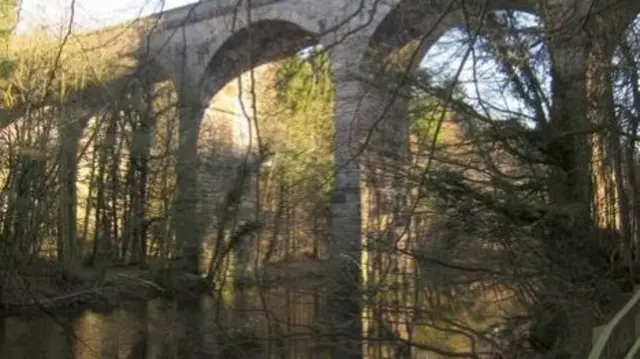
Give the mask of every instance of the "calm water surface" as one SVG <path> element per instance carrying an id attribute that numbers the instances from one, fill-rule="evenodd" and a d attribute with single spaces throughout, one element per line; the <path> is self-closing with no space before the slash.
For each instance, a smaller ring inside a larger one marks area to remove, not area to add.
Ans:
<path id="1" fill-rule="evenodd" d="M 322 314 L 320 299 L 315 294 L 293 293 L 283 290 L 273 290 L 266 294 L 243 298 L 240 305 L 236 299 L 235 309 L 207 297 L 196 300 L 178 302 L 159 299 L 146 303 L 131 304 L 119 309 L 100 313 L 89 310 L 74 314 L 58 314 L 53 318 L 43 315 L 5 319 L 1 324 L 0 358 L 95 359 L 118 358 L 137 359 L 240 358 L 326 358 L 326 351 L 318 341 L 313 339 L 313 324 Z"/>

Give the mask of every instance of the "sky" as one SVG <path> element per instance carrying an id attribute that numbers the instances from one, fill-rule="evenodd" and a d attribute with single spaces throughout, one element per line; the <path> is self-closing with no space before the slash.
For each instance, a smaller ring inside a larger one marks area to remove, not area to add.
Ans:
<path id="1" fill-rule="evenodd" d="M 169 9 L 196 2 L 198 0 L 75 0 L 74 26 L 78 29 L 90 29 L 113 25 L 130 20 L 142 15 L 147 15 L 163 9 Z M 21 32 L 31 28 L 44 26 L 55 28 L 66 24 L 69 18 L 72 0 L 22 0 L 20 19 L 17 30 Z"/>
<path id="2" fill-rule="evenodd" d="M 72 6 L 74 3 L 74 30 L 84 30 L 93 29 L 125 22 L 136 18 L 163 10 L 167 10 L 199 1 L 197 0 L 37 0 L 22 0 L 20 19 L 17 29 L 20 33 L 35 28 L 44 27 L 54 32 L 58 29 L 67 29 Z M 422 64 L 437 73 L 447 73 L 451 75 L 456 72 L 461 62 L 464 50 L 459 49 L 445 49 L 444 44 L 452 41 L 445 35 L 435 46 L 430 49 Z M 460 79 L 467 93 L 475 93 L 475 86 L 469 86 L 473 81 L 473 66 L 471 60 L 463 68 Z M 481 82 L 488 81 L 478 86 L 485 95 L 490 92 L 491 82 L 496 83 L 496 70 L 487 67 L 484 72 L 488 75 Z M 510 98 L 504 98 L 504 94 L 493 94 L 491 100 L 500 102 L 499 107 L 506 107 L 510 110 L 517 110 L 518 104 Z M 526 21 L 531 25 L 531 20 Z"/>

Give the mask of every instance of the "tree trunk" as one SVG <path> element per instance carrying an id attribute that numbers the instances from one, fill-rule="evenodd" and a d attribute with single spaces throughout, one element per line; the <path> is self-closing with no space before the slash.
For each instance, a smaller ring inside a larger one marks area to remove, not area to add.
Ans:
<path id="1" fill-rule="evenodd" d="M 586 82 L 588 105 L 588 119 L 595 132 L 591 136 L 592 155 L 591 153 L 593 200 L 593 217 L 601 244 L 613 254 L 617 254 L 619 259 L 617 264 L 625 264 L 629 269 L 629 280 L 633 281 L 631 249 L 631 233 L 627 194 L 623 185 L 622 158 L 620 140 L 621 127 L 615 112 L 611 62 L 615 48 L 627 29 L 621 25 L 625 20 L 619 18 L 619 11 L 606 13 L 607 23 L 596 20 L 591 23 L 590 31 L 595 31 L 598 36 L 592 40 L 588 56 Z"/>

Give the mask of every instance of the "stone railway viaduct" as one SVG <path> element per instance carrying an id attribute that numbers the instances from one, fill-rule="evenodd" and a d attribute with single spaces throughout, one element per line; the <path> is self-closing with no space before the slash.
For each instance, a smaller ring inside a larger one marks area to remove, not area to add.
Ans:
<path id="1" fill-rule="evenodd" d="M 328 49 L 336 94 L 334 111 L 336 179 L 332 205 L 332 234 L 329 252 L 336 261 L 332 267 L 336 272 L 335 298 L 347 298 L 358 289 L 357 276 L 364 217 L 368 215 L 361 205 L 361 179 L 376 170 L 364 165 L 390 158 L 401 161 L 407 157 L 408 121 L 402 120 L 407 104 L 406 98 L 400 95 L 401 81 L 394 86 L 384 85 L 377 80 L 393 64 L 412 70 L 441 35 L 455 27 L 466 27 L 479 31 L 491 31 L 490 11 L 511 9 L 534 14 L 544 20 L 554 76 L 550 131 L 561 132 L 584 128 L 599 114 L 589 105 L 606 96 L 590 97 L 589 93 L 605 94 L 611 82 L 608 68 L 615 48 L 640 10 L 640 1 L 633 0 L 292 0 L 204 0 L 194 4 L 152 15 L 137 21 L 141 26 L 138 56 L 163 78 L 170 79 L 178 90 L 180 107 L 180 141 L 178 159 L 178 237 L 191 238 L 197 225 L 194 210 L 198 201 L 196 168 L 190 158 L 195 158 L 200 125 L 207 104 L 226 84 L 252 68 L 290 56 L 311 45 L 319 44 Z M 552 194 L 555 201 L 562 203 L 587 203 L 590 194 L 580 190 L 589 179 L 586 161 L 576 154 L 570 154 L 571 165 L 564 177 L 557 180 L 566 184 L 563 190 Z M 348 300 L 339 302 L 334 312 L 346 323 L 345 330 L 358 330 L 359 324 L 353 319 L 359 304 Z M 341 346 L 338 358 L 357 357 L 358 344 Z M 198 244 L 187 240 L 186 253 L 196 253 Z M 587 145 L 585 141 L 577 143 L 578 147 Z M 395 201 L 387 193 L 388 203 Z"/>
<path id="2" fill-rule="evenodd" d="M 390 64 L 414 68 L 429 48 L 444 33 L 456 27 L 466 27 L 479 31 L 491 31 L 491 22 L 485 14 L 495 10 L 516 10 L 540 16 L 544 20 L 555 81 L 553 85 L 551 131 L 569 131 L 585 127 L 591 117 L 587 92 L 597 84 L 610 83 L 608 67 L 615 47 L 640 10 L 640 1 L 630 0 L 384 0 L 209 0 L 152 15 L 137 22 L 151 25 L 142 28 L 138 56 L 157 68 L 155 72 L 172 81 L 178 90 L 181 109 L 179 169 L 178 177 L 183 229 L 187 232 L 193 229 L 192 203 L 197 203 L 195 167 L 185 159 L 193 158 L 204 109 L 215 94 L 237 76 L 260 65 L 290 56 L 310 45 L 319 44 L 329 50 L 336 96 L 334 117 L 335 135 L 335 160 L 338 168 L 333 199 L 334 253 L 352 253 L 359 245 L 352 240 L 361 236 L 361 165 L 373 157 L 406 158 L 408 122 L 399 120 L 406 109 L 406 98 L 399 96 L 401 84 L 372 86 Z M 576 157 L 574 169 L 566 176 L 567 191 L 555 194 L 558 201 L 572 203 L 587 198 L 589 193 L 577 193 L 578 184 L 588 180 L 585 170 L 588 166 Z M 366 141 L 368 151 L 361 151 Z"/>
<path id="3" fill-rule="evenodd" d="M 640 11 L 640 1 L 633 0 L 335 0 L 211 0 L 167 11 L 142 20 L 153 20 L 152 30 L 144 32 L 139 54 L 173 82 L 178 90 L 181 106 L 178 183 L 180 223 L 179 235 L 189 237 L 195 227 L 193 209 L 197 200 L 195 168 L 187 159 L 194 158 L 202 110 L 214 95 L 231 80 L 254 67 L 290 56 L 309 45 L 320 44 L 329 51 L 336 94 L 334 113 L 334 156 L 337 169 L 332 206 L 332 228 L 329 252 L 336 261 L 332 267 L 336 272 L 335 298 L 350 298 L 358 290 L 357 277 L 364 219 L 370 210 L 361 206 L 362 180 L 379 171 L 372 165 L 390 158 L 402 160 L 407 157 L 408 121 L 402 120 L 407 108 L 407 99 L 399 95 L 402 82 L 392 86 L 377 81 L 392 64 L 412 70 L 441 35 L 455 27 L 466 27 L 480 32 L 493 30 L 487 12 L 498 10 L 517 10 L 541 17 L 546 27 L 546 38 L 554 74 L 550 130 L 555 133 L 586 128 L 606 105 L 606 91 L 611 91 L 609 66 L 615 48 Z M 551 196 L 555 202 L 567 204 L 589 203 L 590 193 L 585 192 L 589 163 L 576 152 L 569 154 L 567 171 L 557 181 L 566 185 Z M 336 304 L 337 319 L 350 323 L 345 330 L 358 330 L 359 324 L 352 320 L 359 309 L 357 302 L 346 300 Z M 337 357 L 350 357 L 359 350 L 357 344 L 343 346 Z M 394 196 L 387 191 L 379 191 L 388 210 L 393 207 Z M 577 148 L 587 148 L 586 139 L 576 139 Z M 590 105 L 602 101 L 602 107 Z"/>
<path id="4" fill-rule="evenodd" d="M 372 138 L 368 141 L 374 147 L 372 132 L 382 133 L 387 121 L 379 120 L 392 107 L 402 108 L 402 98 L 392 86 L 370 86 L 390 62 L 414 67 L 434 42 L 447 31 L 457 27 L 468 27 L 481 31 L 488 26 L 486 12 L 493 10 L 518 10 L 542 17 L 548 30 L 547 42 L 552 58 L 552 67 L 557 79 L 553 86 L 554 121 L 559 129 L 570 129 L 584 122 L 586 110 L 587 76 L 609 63 L 613 50 L 640 10 L 640 2 L 631 0 L 562 0 L 548 1 L 526 0 L 482 0 L 478 1 L 444 0 L 240 0 L 209 0 L 152 15 L 138 22 L 154 24 L 144 29 L 139 47 L 139 56 L 157 67 L 157 73 L 171 80 L 179 91 L 182 112 L 181 143 L 186 152 L 195 150 L 195 145 L 203 109 L 215 94 L 230 81 L 254 67 L 293 55 L 298 51 L 313 44 L 320 44 L 329 49 L 336 95 L 335 111 L 336 147 L 335 155 L 339 168 L 334 205 L 337 227 L 350 238 L 361 230 L 353 224 L 359 210 L 359 167 L 351 159 L 362 141 L 362 131 Z M 393 151 L 401 155 L 407 124 L 388 124 L 401 134 L 394 139 L 377 137 L 388 145 L 401 146 Z M 185 165 L 179 176 L 186 187 L 192 187 L 190 169 Z M 602 65 L 597 59 L 607 60 Z"/>

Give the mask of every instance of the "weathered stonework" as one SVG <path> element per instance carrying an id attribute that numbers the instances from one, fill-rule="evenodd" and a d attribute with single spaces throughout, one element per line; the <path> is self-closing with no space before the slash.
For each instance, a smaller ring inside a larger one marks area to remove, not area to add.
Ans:
<path id="1" fill-rule="evenodd" d="M 541 8 L 535 0 L 496 0 L 463 8 L 455 2 L 432 0 L 395 0 L 383 3 L 373 0 L 346 3 L 340 0 L 317 1 L 311 0 L 253 1 L 250 10 L 245 3 L 236 8 L 232 0 L 203 1 L 141 20 L 146 24 L 155 23 L 151 31 L 146 32 L 140 50 L 144 58 L 151 58 L 176 85 L 182 95 L 195 105 L 205 104 L 232 79 L 255 66 L 285 57 L 315 42 L 330 48 L 337 97 L 335 117 L 336 137 L 336 160 L 343 170 L 337 176 L 334 210 L 335 217 L 360 222 L 360 209 L 354 206 L 359 200 L 359 170 L 350 168 L 351 158 L 360 151 L 366 141 L 368 152 L 403 157 L 406 150 L 406 126 L 393 108 L 403 108 L 404 104 L 398 104 L 398 94 L 371 86 L 363 78 L 374 78 L 391 63 L 416 66 L 417 61 L 442 34 L 453 27 L 480 25 L 482 11 L 489 9 L 514 9 L 544 16 L 549 28 L 566 27 L 566 31 L 555 31 L 550 44 L 553 61 L 562 79 L 565 72 L 569 83 L 583 61 L 576 57 L 585 44 L 582 36 L 569 36 L 580 31 L 577 24 L 590 24 L 589 11 L 600 11 L 598 16 L 606 16 L 608 1 L 600 1 L 591 6 L 574 6 L 572 1 L 558 1 Z M 616 4 L 616 9 L 624 8 L 626 14 L 636 14 L 640 8 L 636 1 L 623 1 Z M 565 93 L 572 98 L 581 93 L 579 89 L 572 88 Z M 350 226 L 346 222 L 337 224 L 341 229 Z M 352 234 L 359 238 L 359 231 L 354 228 Z M 378 121 L 383 113 L 387 119 Z M 192 122 L 199 127 L 200 120 Z M 630 23 L 631 17 L 623 19 Z M 565 96 L 559 92 L 558 99 Z M 370 158 L 370 163 L 379 162 Z"/>
<path id="2" fill-rule="evenodd" d="M 446 31 L 456 27 L 476 28 L 485 24 L 485 11 L 510 9 L 529 12 L 542 17 L 548 29 L 548 42 L 554 76 L 550 129 L 552 133 L 580 131 L 589 125 L 586 77 L 589 57 L 597 47 L 597 24 L 610 22 L 625 30 L 640 10 L 640 2 L 632 0 L 613 0 L 585 1 L 561 0 L 545 2 L 544 7 L 536 0 L 489 0 L 477 3 L 434 0 L 347 1 L 341 0 L 274 0 L 252 1 L 252 9 L 247 9 L 247 2 L 235 9 L 235 0 L 202 1 L 142 20 L 146 23 L 155 23 L 151 31 L 145 31 L 139 55 L 151 59 L 176 85 L 183 104 L 178 170 L 178 200 L 184 228 L 178 230 L 177 236 L 189 237 L 188 225 L 197 225 L 195 205 L 203 199 L 198 197 L 208 182 L 191 160 L 198 157 L 197 139 L 208 133 L 220 135 L 231 131 L 222 119 L 217 125 L 228 128 L 210 130 L 202 122 L 203 108 L 230 81 L 251 68 L 286 57 L 313 43 L 320 43 L 329 49 L 336 95 L 334 116 L 335 132 L 334 153 L 337 170 L 332 204 L 333 228 L 329 250 L 335 262 L 332 268 L 336 273 L 335 288 L 329 289 L 338 301 L 333 320 L 349 324 L 346 330 L 359 331 L 361 325 L 352 320 L 361 309 L 354 299 L 358 294 L 363 230 L 367 233 L 370 221 L 401 216 L 394 208 L 397 200 L 393 188 L 402 182 L 401 178 L 372 183 L 376 176 L 385 173 L 378 166 L 391 158 L 402 162 L 406 156 L 407 122 L 403 114 L 405 106 L 396 94 L 371 84 L 390 65 L 415 66 L 429 48 Z M 586 141 L 579 139 L 563 159 L 565 168 L 554 179 L 551 196 L 553 202 L 578 205 L 587 211 L 590 194 L 585 192 L 590 161 Z M 340 343 L 333 356 L 344 358 L 360 357 L 359 343 Z M 381 198 L 382 208 L 363 207 L 370 196 Z M 184 250 L 192 250 L 197 243 L 189 243 Z"/>

